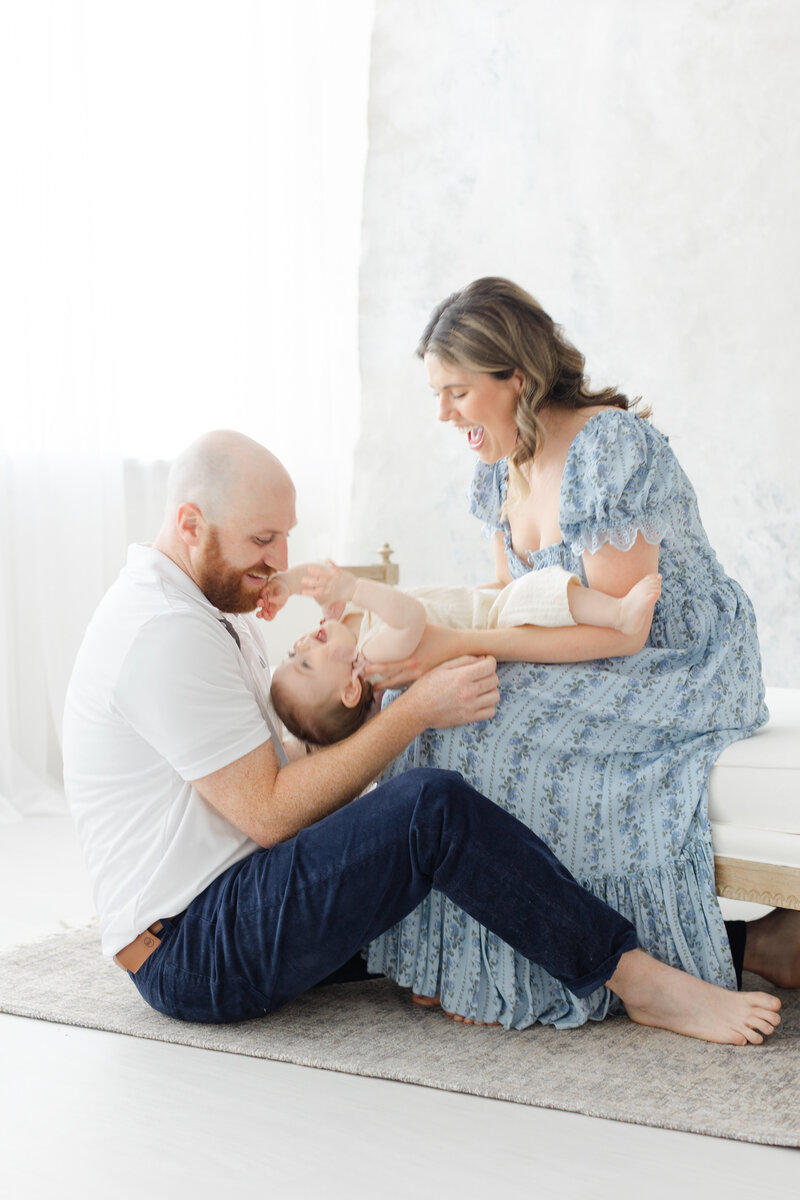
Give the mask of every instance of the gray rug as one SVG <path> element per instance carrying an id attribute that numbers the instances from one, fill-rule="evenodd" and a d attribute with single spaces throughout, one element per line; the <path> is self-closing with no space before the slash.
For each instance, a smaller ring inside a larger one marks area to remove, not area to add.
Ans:
<path id="1" fill-rule="evenodd" d="M 436 1010 L 419 1009 L 402 990 L 387 981 L 342 985 L 310 992 L 276 1014 L 243 1025 L 223 1026 L 178 1023 L 149 1010 L 119 967 L 100 956 L 96 926 L 50 938 L 0 954 L 0 1012 L 192 1046 L 421 1085 L 621 1121 L 773 1145 L 800 1146 L 800 996 L 783 991 L 783 1021 L 778 1032 L 761 1047 L 716 1046 L 637 1026 L 622 1017 L 567 1032 L 539 1026 L 522 1032 L 460 1026 Z M 763 986 L 752 976 L 745 986 Z"/>

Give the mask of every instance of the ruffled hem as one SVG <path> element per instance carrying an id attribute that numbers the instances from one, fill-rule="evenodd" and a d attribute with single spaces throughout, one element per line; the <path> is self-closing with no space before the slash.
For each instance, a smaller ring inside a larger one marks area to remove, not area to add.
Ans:
<path id="1" fill-rule="evenodd" d="M 628 552 L 633 547 L 640 533 L 650 545 L 660 544 L 671 531 L 671 524 L 665 520 L 639 518 L 635 523 L 605 530 L 582 529 L 578 526 L 566 527 L 563 531 L 564 541 L 569 547 L 572 554 L 579 558 L 587 551 L 594 555 L 606 542 L 619 550 Z"/>
<path id="2" fill-rule="evenodd" d="M 443 1008 L 479 1022 L 500 1022 L 504 1028 L 524 1029 L 537 1022 L 561 1028 L 575 1028 L 591 1020 L 600 1021 L 614 1008 L 612 995 L 603 987 L 581 1000 L 541 968 L 529 962 L 435 891 L 415 912 L 368 947 L 368 970 L 383 974 L 422 995 L 440 995 Z M 642 947 L 661 960 L 720 986 L 735 990 L 736 984 L 727 936 L 714 891 L 713 858 L 707 844 L 699 839 L 689 843 L 673 864 L 623 876 L 582 877 L 579 882 L 633 922 Z"/>

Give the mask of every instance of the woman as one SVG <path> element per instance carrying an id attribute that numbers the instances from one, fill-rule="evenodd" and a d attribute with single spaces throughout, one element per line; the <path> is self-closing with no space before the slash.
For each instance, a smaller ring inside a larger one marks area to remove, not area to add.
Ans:
<path id="1" fill-rule="evenodd" d="M 589 626 L 538 630 L 535 654 L 520 654 L 519 630 L 456 633 L 433 628 L 421 650 L 402 667 L 376 663 L 374 670 L 396 686 L 454 653 L 492 653 L 501 661 L 501 705 L 493 723 L 425 734 L 392 768 L 392 774 L 420 764 L 454 769 L 537 831 L 582 883 L 634 922 L 644 946 L 663 960 L 716 984 L 735 988 L 744 960 L 744 923 L 725 928 L 716 898 L 706 794 L 709 769 L 724 746 L 751 733 L 767 720 L 754 613 L 741 587 L 725 575 L 703 531 L 694 492 L 665 438 L 613 387 L 592 393 L 583 372 L 584 361 L 532 297 L 509 281 L 488 277 L 449 297 L 435 310 L 418 346 L 444 419 L 463 431 L 478 460 L 470 491 L 470 507 L 493 540 L 498 588 L 526 572 L 558 563 L 596 589 L 620 596 L 645 575 L 661 572 L 664 584 L 650 627 L 635 637 Z M 607 1015 L 610 995 L 602 989 L 581 1001 L 437 894 L 370 947 L 369 966 L 468 1020 L 522 1028 L 536 1020 L 567 1028 Z M 752 945 L 748 969 L 760 969 L 776 933 L 768 918 Z"/>

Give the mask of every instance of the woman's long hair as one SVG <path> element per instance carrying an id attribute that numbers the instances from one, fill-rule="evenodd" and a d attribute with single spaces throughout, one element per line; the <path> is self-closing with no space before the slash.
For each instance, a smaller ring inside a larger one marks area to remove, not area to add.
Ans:
<path id="1" fill-rule="evenodd" d="M 509 458 L 509 486 L 506 510 L 522 500 L 529 490 L 522 468 L 532 460 L 545 435 L 538 413 L 551 405 L 572 409 L 605 404 L 627 410 L 637 404 L 613 387 L 592 391 L 584 372 L 585 359 L 531 295 L 510 281 L 500 277 L 484 277 L 442 301 L 433 312 L 416 349 L 420 359 L 427 353 L 470 370 L 491 374 L 500 379 L 509 379 L 517 369 L 525 377 L 515 415 L 518 432 L 517 443 Z"/>

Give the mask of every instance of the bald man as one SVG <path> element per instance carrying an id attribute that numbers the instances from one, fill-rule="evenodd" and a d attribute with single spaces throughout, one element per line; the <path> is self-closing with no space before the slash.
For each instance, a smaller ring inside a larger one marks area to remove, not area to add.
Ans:
<path id="1" fill-rule="evenodd" d="M 264 1015 L 319 982 L 366 977 L 360 949 L 411 911 L 433 886 L 581 996 L 608 983 L 637 1019 L 716 1040 L 760 1040 L 775 1013 L 745 1022 L 739 1010 L 720 1013 L 709 995 L 730 995 L 657 963 L 639 950 L 631 924 L 579 886 L 533 833 L 450 772 L 411 771 L 361 796 L 367 785 L 423 730 L 492 717 L 499 697 L 493 659 L 457 660 L 425 675 L 352 737 L 309 757 L 289 763 L 270 702 L 268 658 L 251 615 L 270 574 L 287 567 L 287 537 L 295 522 L 295 490 L 285 469 L 265 448 L 238 433 L 218 430 L 195 441 L 172 466 L 164 524 L 152 546 L 131 546 L 126 567 L 98 607 L 79 652 L 67 696 L 64 724 L 65 784 L 99 909 L 102 949 L 126 971 L 145 1000 L 167 1016 L 220 1023 Z M 691 997 L 664 1009 L 663 993 L 686 987 L 695 985 Z"/>

